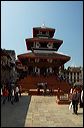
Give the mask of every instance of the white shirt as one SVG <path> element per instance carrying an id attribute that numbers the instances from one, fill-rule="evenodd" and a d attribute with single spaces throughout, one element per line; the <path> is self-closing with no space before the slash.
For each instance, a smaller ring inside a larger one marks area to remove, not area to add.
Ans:
<path id="1" fill-rule="evenodd" d="M 14 90 L 12 90 L 12 96 L 14 96 Z"/>
<path id="2" fill-rule="evenodd" d="M 83 91 L 82 89 L 81 96 L 81 100 L 83 103 Z"/>
<path id="3" fill-rule="evenodd" d="M 1 95 L 3 95 L 2 88 L 1 89 Z"/>
<path id="4" fill-rule="evenodd" d="M 74 93 L 73 92 L 73 89 L 71 87 L 70 94 Z"/>
<path id="5" fill-rule="evenodd" d="M 17 86 L 16 88 L 16 92 L 19 92 L 19 88 Z"/>

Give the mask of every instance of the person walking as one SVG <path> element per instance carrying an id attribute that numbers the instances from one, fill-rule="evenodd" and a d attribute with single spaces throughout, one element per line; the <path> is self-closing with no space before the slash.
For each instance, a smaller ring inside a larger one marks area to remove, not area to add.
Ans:
<path id="1" fill-rule="evenodd" d="M 21 98 L 22 89 L 21 84 L 19 87 L 19 92 Z"/>
<path id="2" fill-rule="evenodd" d="M 71 102 L 70 101 L 69 110 L 72 110 L 72 114 L 73 113 L 73 109 L 72 100 L 72 96 L 74 88 L 73 86 L 70 90 L 69 98 Z"/>
<path id="3" fill-rule="evenodd" d="M 77 103 L 77 112 L 78 110 L 78 104 L 80 104 L 80 99 L 81 101 L 80 97 L 81 93 L 80 95 L 80 90 L 77 90 L 77 95 L 76 99 Z"/>
<path id="4" fill-rule="evenodd" d="M 72 99 L 73 110 L 74 114 L 76 114 L 77 116 L 78 106 L 80 96 L 78 90 L 75 89 L 73 90 Z"/>
<path id="5" fill-rule="evenodd" d="M 2 86 L 1 89 L 1 100 L 2 102 L 3 93 Z"/>
<path id="6" fill-rule="evenodd" d="M 81 106 L 79 107 L 83 108 L 83 90 L 82 88 L 81 95 Z"/>
<path id="7" fill-rule="evenodd" d="M 19 101 L 19 97 L 18 96 L 19 90 L 18 86 L 16 86 L 15 91 L 15 101 L 18 102 Z"/>
<path id="8" fill-rule="evenodd" d="M 11 97 L 12 97 L 11 91 L 12 89 L 10 83 L 8 86 L 9 95 L 8 93 L 8 101 L 11 101 Z"/>
<path id="9" fill-rule="evenodd" d="M 6 101 L 8 97 L 8 95 L 9 93 L 7 88 L 5 87 L 4 86 L 3 93 L 3 103 L 4 105 Z"/>
<path id="10" fill-rule="evenodd" d="M 15 93 L 13 88 L 11 91 L 12 96 L 11 94 L 11 104 L 14 104 Z"/>

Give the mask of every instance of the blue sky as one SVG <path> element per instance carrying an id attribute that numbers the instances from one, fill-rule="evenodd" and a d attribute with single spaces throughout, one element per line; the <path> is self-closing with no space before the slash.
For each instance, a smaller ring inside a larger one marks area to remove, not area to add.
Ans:
<path id="1" fill-rule="evenodd" d="M 71 60 L 66 63 L 65 66 L 65 67 L 72 66 L 83 66 L 83 2 L 81 1 L 2 1 L 1 4 L 1 48 L 15 50 L 16 54 L 16 55 L 21 54 L 28 52 L 26 46 L 25 39 L 27 38 L 31 38 L 32 36 L 32 28 L 35 27 L 40 27 L 44 22 L 45 24 L 45 26 L 53 28 L 57 29 L 56 30 L 54 37 L 54 38 L 63 40 L 63 43 L 59 49 L 58 52 L 60 52 L 71 57 Z"/>

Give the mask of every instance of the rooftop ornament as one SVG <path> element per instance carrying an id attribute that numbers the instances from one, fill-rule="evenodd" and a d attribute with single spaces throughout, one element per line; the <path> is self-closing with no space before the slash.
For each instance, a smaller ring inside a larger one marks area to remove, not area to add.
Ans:
<path id="1" fill-rule="evenodd" d="M 45 24 L 43 23 L 41 27 L 42 28 L 46 28 Z"/>

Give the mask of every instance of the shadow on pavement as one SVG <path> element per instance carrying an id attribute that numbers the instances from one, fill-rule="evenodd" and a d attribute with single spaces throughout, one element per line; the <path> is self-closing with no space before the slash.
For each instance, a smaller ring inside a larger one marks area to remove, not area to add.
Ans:
<path id="1" fill-rule="evenodd" d="M 1 104 L 1 127 L 24 127 L 25 125 L 25 121 L 26 117 L 29 107 L 30 102 L 31 100 L 31 96 L 22 96 L 22 97 L 18 99 L 20 99 L 19 102 L 14 103 L 14 105 L 13 105 L 9 102 L 8 101 L 4 104 Z"/>

